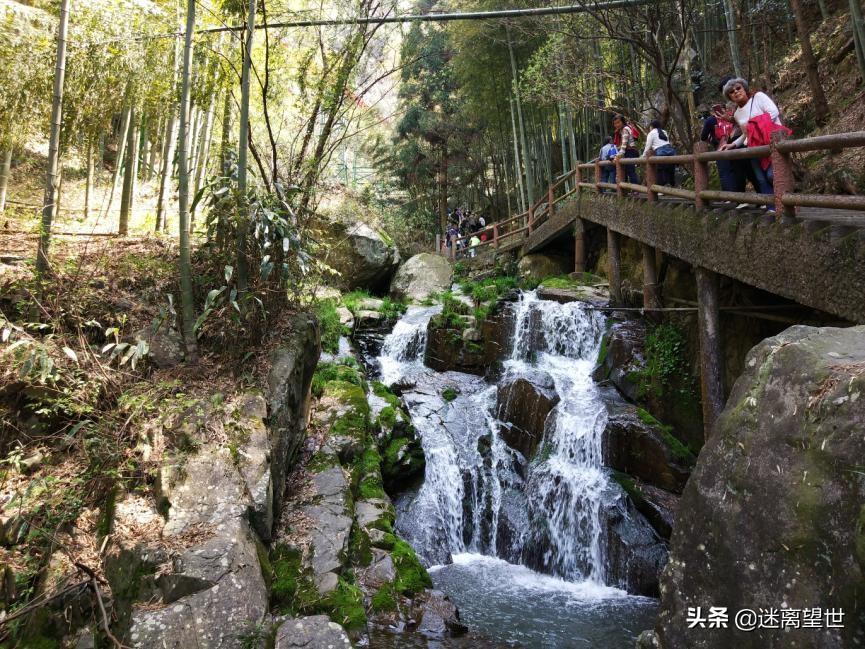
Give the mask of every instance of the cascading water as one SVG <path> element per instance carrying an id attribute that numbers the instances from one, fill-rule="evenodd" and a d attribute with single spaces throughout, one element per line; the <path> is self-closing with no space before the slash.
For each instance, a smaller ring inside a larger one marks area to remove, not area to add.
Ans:
<path id="1" fill-rule="evenodd" d="M 529 291 L 514 306 L 515 326 L 508 358 L 496 386 L 479 377 L 456 372 L 436 372 L 423 365 L 427 325 L 441 307 L 410 308 L 385 340 L 379 362 L 383 382 L 398 385 L 427 457 L 424 480 L 418 490 L 397 498 L 397 529 L 427 565 L 453 564 L 433 571 L 434 581 L 469 611 L 477 623 L 495 636 L 539 646 L 561 646 L 560 639 L 577 636 L 593 640 L 587 646 L 620 646 L 609 626 L 612 619 L 625 623 L 650 616 L 653 605 L 608 585 L 603 514 L 622 497 L 618 485 L 611 485 L 602 464 L 602 437 L 607 411 L 591 378 L 604 321 L 580 302 L 564 304 L 540 299 Z M 527 458 L 503 440 L 501 386 L 518 379 L 543 383 L 553 388 L 559 399 L 549 414 L 537 451 Z M 520 629 L 525 622 L 516 611 L 530 597 L 536 606 L 558 606 L 570 616 L 570 622 L 539 618 L 530 642 Z M 474 601 L 479 593 L 494 599 L 515 624 L 512 632 L 499 629 L 504 620 Z M 553 576 L 544 578 L 529 567 Z M 596 606 L 605 601 L 603 613 Z"/>

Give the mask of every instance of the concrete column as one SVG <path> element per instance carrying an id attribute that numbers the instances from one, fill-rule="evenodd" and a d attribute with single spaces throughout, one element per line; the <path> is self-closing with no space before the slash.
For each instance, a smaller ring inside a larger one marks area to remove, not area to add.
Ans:
<path id="1" fill-rule="evenodd" d="M 575 221 L 574 232 L 575 239 L 574 264 L 574 273 L 584 273 L 586 269 L 585 264 L 585 221 L 578 217 Z"/>
<path id="2" fill-rule="evenodd" d="M 641 244 L 642 255 L 643 259 L 643 307 L 646 309 L 656 309 L 661 307 L 660 293 L 658 283 L 655 248 L 647 244 Z"/>
<path id="3" fill-rule="evenodd" d="M 704 435 L 707 440 L 710 436 L 716 421 L 724 406 L 723 361 L 720 324 L 719 319 L 719 284 L 717 274 L 707 269 L 695 267 L 698 299 L 698 317 L 700 344 L 701 390 L 704 427 Z"/>
<path id="4" fill-rule="evenodd" d="M 619 234 L 611 229 L 607 228 L 608 273 L 609 279 L 611 302 L 615 305 L 622 305 L 621 279 L 621 256 L 620 249 Z"/>

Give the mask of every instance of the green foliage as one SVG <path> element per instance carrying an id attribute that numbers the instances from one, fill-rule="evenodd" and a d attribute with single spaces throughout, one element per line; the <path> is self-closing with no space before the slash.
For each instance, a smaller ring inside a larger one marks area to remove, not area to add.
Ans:
<path id="1" fill-rule="evenodd" d="M 399 408 L 401 404 L 399 398 L 384 384 L 380 382 L 373 382 L 372 386 L 373 392 L 375 395 L 383 399 L 393 408 Z"/>
<path id="2" fill-rule="evenodd" d="M 360 308 L 360 303 L 364 300 L 372 297 L 368 290 L 354 290 L 354 291 L 347 293 L 342 296 L 342 302 L 352 313 L 356 313 Z"/>
<path id="3" fill-rule="evenodd" d="M 337 301 L 333 299 L 324 299 L 319 302 L 317 306 L 317 315 L 319 320 L 321 331 L 321 339 L 322 349 L 326 352 L 333 354 L 338 352 L 339 340 L 341 336 L 349 335 L 350 331 L 341 323 L 339 314 L 337 311 Z"/>
<path id="4" fill-rule="evenodd" d="M 368 533 L 354 522 L 350 535 L 349 550 L 349 557 L 352 565 L 357 566 L 366 567 L 370 565 L 373 557 Z"/>
<path id="5" fill-rule="evenodd" d="M 457 390 L 451 387 L 446 387 L 442 392 L 442 397 L 445 401 L 450 402 L 456 399 L 459 394 Z"/>
<path id="6" fill-rule="evenodd" d="M 314 373 L 311 385 L 313 394 L 317 397 L 321 397 L 327 384 L 332 381 L 340 381 L 350 383 L 362 387 L 363 385 L 363 378 L 358 370 L 350 364 L 341 361 L 334 363 L 329 362 L 323 363 L 319 363 Z"/>
<path id="7" fill-rule="evenodd" d="M 386 406 L 379 414 L 377 421 L 378 425 L 383 429 L 392 429 L 396 423 L 396 410 L 391 406 Z"/>
<path id="8" fill-rule="evenodd" d="M 396 320 L 403 314 L 404 314 L 408 307 L 406 303 L 401 301 L 393 300 L 388 297 L 383 298 L 383 303 L 379 311 L 387 320 Z"/>
<path id="9" fill-rule="evenodd" d="M 692 466 L 696 461 L 696 455 L 689 447 L 674 436 L 672 426 L 663 424 L 647 411 L 642 408 L 637 408 L 637 417 L 645 424 L 653 427 L 657 430 L 668 447 L 673 458 L 678 461 Z"/>
<path id="10" fill-rule="evenodd" d="M 634 374 L 638 384 L 638 389 L 641 396 L 652 394 L 658 398 L 663 395 L 690 398 L 695 395 L 695 382 L 687 363 L 687 343 L 683 334 L 677 327 L 671 324 L 660 324 L 652 327 L 646 336 L 645 349 L 646 366 Z"/>

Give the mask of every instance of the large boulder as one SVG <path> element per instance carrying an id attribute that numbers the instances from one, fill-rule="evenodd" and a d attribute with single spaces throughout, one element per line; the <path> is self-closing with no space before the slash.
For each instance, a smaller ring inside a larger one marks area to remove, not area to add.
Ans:
<path id="1" fill-rule="evenodd" d="M 340 289 L 349 290 L 364 288 L 374 291 L 385 290 L 400 261 L 399 253 L 390 238 L 361 221 L 350 225 L 340 222 L 334 222 L 327 225 L 324 239 L 327 244 L 327 255 L 324 261 L 340 275 L 333 281 Z"/>
<path id="2" fill-rule="evenodd" d="M 518 273 L 521 278 L 532 280 L 542 280 L 546 278 L 565 274 L 573 271 L 573 260 L 563 256 L 556 256 L 539 253 L 533 253 L 523 256 L 518 263 Z"/>
<path id="3" fill-rule="evenodd" d="M 681 493 L 690 474 L 689 468 L 695 459 L 689 450 L 646 412 L 622 401 L 610 388 L 602 391 L 609 416 L 604 432 L 603 447 L 605 465 L 668 491 Z"/>
<path id="4" fill-rule="evenodd" d="M 324 615 L 297 618 L 290 618 L 284 621 L 277 630 L 274 649 L 350 649 L 352 645 L 343 628 Z"/>
<path id="5" fill-rule="evenodd" d="M 497 418 L 507 425 L 501 427 L 501 435 L 506 444 L 521 453 L 526 459 L 531 459 L 543 437 L 547 418 L 559 400 L 551 376 L 545 372 L 538 371 L 526 376 L 515 377 L 500 384 L 497 391 Z"/>
<path id="6" fill-rule="evenodd" d="M 269 415 L 267 423 L 271 438 L 271 471 L 274 488 L 274 510 L 279 512 L 282 501 L 286 476 L 293 464 L 305 438 L 311 394 L 310 389 L 313 375 L 321 350 L 319 324 L 313 316 L 302 313 L 295 316 L 290 324 L 292 334 L 285 337 L 284 342 L 275 348 L 270 355 L 271 368 L 268 375 L 266 396 Z"/>
<path id="7" fill-rule="evenodd" d="M 412 257 L 398 269 L 391 283 L 390 293 L 394 298 L 399 299 L 422 301 L 434 293 L 439 293 L 449 289 L 451 285 L 453 274 L 452 266 L 444 256 L 428 253 L 421 253 Z"/>
<path id="8" fill-rule="evenodd" d="M 671 560 L 661 579 L 661 612 L 656 629 L 657 642 L 665 649 L 742 647 L 767 649 L 793 647 L 823 649 L 860 647 L 865 636 L 861 607 L 865 597 L 865 485 L 861 469 L 865 448 L 865 326 L 844 329 L 795 326 L 757 345 L 747 356 L 745 371 L 736 382 L 726 406 L 684 492 L 671 543 Z M 729 628 L 707 630 L 703 624 L 688 625 L 688 611 L 700 606 L 703 616 L 711 605 L 728 607 Z M 763 624 L 749 633 L 735 630 L 734 614 L 741 609 L 754 609 Z M 819 614 L 816 628 L 807 628 L 814 608 L 844 612 L 843 629 L 829 623 L 838 621 Z M 770 609 L 785 610 L 786 625 L 771 625 Z"/>

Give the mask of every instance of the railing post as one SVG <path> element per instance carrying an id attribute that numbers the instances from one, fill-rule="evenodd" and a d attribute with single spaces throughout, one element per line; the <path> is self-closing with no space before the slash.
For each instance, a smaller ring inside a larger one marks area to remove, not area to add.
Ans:
<path id="1" fill-rule="evenodd" d="M 579 197 L 581 190 L 582 175 L 579 161 L 574 168 L 574 193 Z"/>
<path id="2" fill-rule="evenodd" d="M 696 156 L 708 150 L 708 143 L 701 141 L 694 144 L 694 162 L 695 196 L 695 207 L 698 209 L 704 209 L 705 205 L 705 201 L 701 198 L 701 191 L 708 189 L 708 182 L 709 174 L 707 161 L 699 160 Z"/>
<path id="3" fill-rule="evenodd" d="M 499 247 L 499 236 L 498 223 L 494 223 L 493 228 L 493 243 L 494 247 L 498 249 Z"/>
<path id="4" fill-rule="evenodd" d="M 621 182 L 625 182 L 625 177 L 624 166 L 618 156 L 615 160 L 616 180 L 617 187 L 616 192 L 619 197 L 624 197 L 624 190 L 621 186 Z"/>
<path id="5" fill-rule="evenodd" d="M 777 149 L 777 143 L 788 139 L 787 131 L 779 130 L 771 134 L 771 160 L 774 174 L 773 185 L 776 219 L 781 222 L 791 222 L 795 217 L 795 207 L 785 207 L 782 200 L 784 193 L 792 193 L 795 187 L 792 162 L 790 156 Z"/>
<path id="6" fill-rule="evenodd" d="M 596 161 L 594 166 L 595 176 L 595 188 L 597 193 L 602 193 L 602 189 L 597 185 L 601 182 L 602 176 L 601 166 L 599 161 Z"/>
<path id="7" fill-rule="evenodd" d="M 647 200 L 650 202 L 657 202 L 657 193 L 652 190 L 652 186 L 657 183 L 657 166 L 651 163 L 651 158 L 654 157 L 654 150 L 650 149 L 646 155 L 647 160 L 645 174 L 645 183 L 647 187 Z"/>

